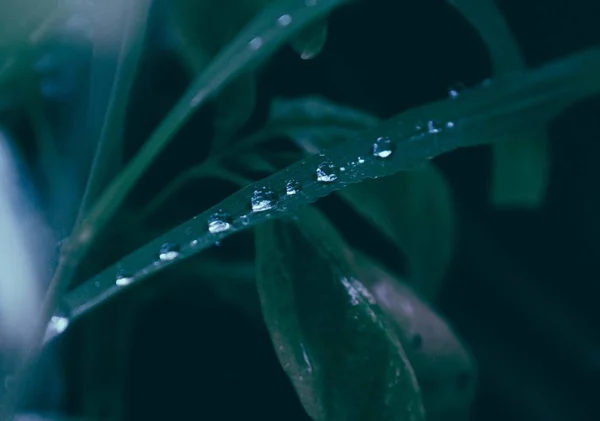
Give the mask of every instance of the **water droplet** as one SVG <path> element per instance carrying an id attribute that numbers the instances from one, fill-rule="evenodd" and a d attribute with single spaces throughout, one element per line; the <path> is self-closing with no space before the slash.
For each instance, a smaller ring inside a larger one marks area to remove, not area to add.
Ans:
<path id="1" fill-rule="evenodd" d="M 226 231 L 231 227 L 229 215 L 221 210 L 219 210 L 210 216 L 207 221 L 208 225 L 208 229 L 210 233 L 214 234 Z"/>
<path id="2" fill-rule="evenodd" d="M 296 180 L 289 180 L 286 184 L 286 194 L 290 196 L 293 195 L 297 194 L 300 190 L 300 183 Z"/>
<path id="3" fill-rule="evenodd" d="M 359 158 L 357 160 L 358 164 L 363 164 L 365 161 L 365 159 L 361 157 L 357 157 Z"/>
<path id="4" fill-rule="evenodd" d="M 391 139 L 387 137 L 379 137 L 373 145 L 373 156 L 380 158 L 386 158 L 392 155 L 394 149 L 394 145 Z"/>
<path id="5" fill-rule="evenodd" d="M 55 315 L 53 315 L 47 325 L 44 337 L 44 342 L 47 342 L 53 338 L 59 335 L 65 331 L 69 325 L 69 319 L 64 313 L 59 310 Z"/>
<path id="6" fill-rule="evenodd" d="M 117 286 L 125 286 L 131 284 L 134 280 L 134 275 L 124 270 L 120 270 L 117 274 L 115 282 Z"/>
<path id="7" fill-rule="evenodd" d="M 290 24 L 292 22 L 292 18 L 289 14 L 285 14 L 281 16 L 280 16 L 277 21 L 278 25 L 282 26 L 286 26 Z"/>
<path id="8" fill-rule="evenodd" d="M 442 130 L 441 128 L 435 121 L 431 120 L 427 122 L 427 131 L 431 134 L 439 134 Z"/>
<path id="9" fill-rule="evenodd" d="M 198 244 L 198 240 L 194 239 L 196 240 L 192 240 L 190 243 L 190 247 L 196 247 Z"/>
<path id="10" fill-rule="evenodd" d="M 448 95 L 451 99 L 455 99 L 459 97 L 461 92 L 461 91 L 465 89 L 465 87 L 463 83 L 458 83 L 456 84 L 451 86 L 448 91 Z"/>
<path id="11" fill-rule="evenodd" d="M 159 259 L 162 261 L 171 261 L 179 257 L 180 253 L 180 249 L 179 245 L 171 243 L 165 243 L 161 248 L 159 252 Z"/>
<path id="12" fill-rule="evenodd" d="M 449 120 L 446 124 L 446 128 L 454 128 L 455 124 L 454 122 L 450 121 Z"/>
<path id="13" fill-rule="evenodd" d="M 254 212 L 260 212 L 272 209 L 276 205 L 277 201 L 277 194 L 271 190 L 266 187 L 262 187 L 261 189 L 255 190 L 251 198 L 251 207 Z"/>
<path id="14" fill-rule="evenodd" d="M 215 243 L 214 243 L 216 247 L 220 247 L 221 246 L 221 242 L 219 241 L 215 241 Z"/>
<path id="15" fill-rule="evenodd" d="M 336 181 L 338 177 L 336 173 L 337 168 L 335 164 L 330 161 L 325 161 L 318 166 L 316 172 L 317 176 L 317 180 L 321 182 L 331 182 Z"/>
<path id="16" fill-rule="evenodd" d="M 249 43 L 249 47 L 253 50 L 257 50 L 262 46 L 263 42 L 262 38 L 260 37 L 254 37 Z"/>
<path id="17" fill-rule="evenodd" d="M 346 171 L 346 168 L 344 167 L 340 167 L 340 171 L 342 172 Z"/>
<path id="18" fill-rule="evenodd" d="M 241 223 L 244 225 L 248 225 L 249 223 L 249 217 L 246 215 L 242 215 L 240 218 Z"/>

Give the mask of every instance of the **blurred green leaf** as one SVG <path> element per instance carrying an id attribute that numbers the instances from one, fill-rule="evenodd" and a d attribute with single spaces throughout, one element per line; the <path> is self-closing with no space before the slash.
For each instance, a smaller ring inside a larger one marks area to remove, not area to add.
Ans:
<path id="1" fill-rule="evenodd" d="M 352 270 L 346 255 L 349 251 L 339 236 L 315 210 L 308 208 L 300 213 L 298 220 L 299 227 L 293 222 L 271 221 L 256 228 L 257 284 L 264 317 L 281 364 L 291 380 L 308 414 L 316 421 L 361 420 L 424 420 L 424 413 L 415 376 L 397 336 L 372 296 Z"/>
<path id="2" fill-rule="evenodd" d="M 505 207 L 535 207 L 540 205 L 544 199 L 549 173 L 550 158 L 547 145 L 548 142 L 545 123 L 541 123 L 538 131 L 532 132 L 515 133 L 512 139 L 507 139 L 492 145 L 493 150 L 492 185 L 491 199 L 495 205 Z M 484 41 L 489 51 L 495 75 L 503 75 L 524 70 L 525 64 L 518 43 L 505 19 L 493 0 L 448 0 L 476 29 Z"/>
<path id="3" fill-rule="evenodd" d="M 468 415 L 474 396 L 477 375 L 475 362 L 469 350 L 462 344 L 460 339 L 446 321 L 439 315 L 403 282 L 386 271 L 362 254 L 355 253 L 356 266 L 360 278 L 364 280 L 380 306 L 390 317 L 417 377 L 422 393 L 428 421 L 468 419 Z"/>

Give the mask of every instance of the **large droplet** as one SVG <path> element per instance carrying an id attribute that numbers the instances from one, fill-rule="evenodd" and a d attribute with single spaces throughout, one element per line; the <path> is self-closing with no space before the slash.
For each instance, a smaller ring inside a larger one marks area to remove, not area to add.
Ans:
<path id="1" fill-rule="evenodd" d="M 162 261 L 171 261 L 179 257 L 180 253 L 180 246 L 176 244 L 172 243 L 164 243 L 159 252 L 159 259 Z"/>
<path id="2" fill-rule="evenodd" d="M 266 211 L 272 209 L 276 205 L 277 201 L 277 194 L 272 190 L 266 187 L 262 187 L 256 190 L 255 190 L 251 197 L 251 207 L 254 212 L 259 212 Z"/>
<path id="3" fill-rule="evenodd" d="M 117 274 L 115 282 L 117 286 L 125 286 L 130 284 L 134 281 L 134 277 L 131 273 L 124 270 L 120 270 Z"/>
<path id="4" fill-rule="evenodd" d="M 318 166 L 316 172 L 317 180 L 321 182 L 332 182 L 338 179 L 337 172 L 337 166 L 333 162 L 329 161 L 325 161 Z"/>
<path id="5" fill-rule="evenodd" d="M 209 216 L 207 221 L 208 225 L 208 229 L 210 233 L 214 234 L 226 231 L 232 227 L 230 223 L 231 219 L 229 215 L 221 210 L 220 210 Z"/>
<path id="6" fill-rule="evenodd" d="M 378 137 L 373 145 L 373 156 L 380 158 L 387 158 L 393 154 L 394 150 L 394 144 L 390 138 L 386 137 Z"/>
<path id="7" fill-rule="evenodd" d="M 296 180 L 292 179 L 293 180 L 289 180 L 286 184 L 286 194 L 289 196 L 295 195 L 299 192 L 301 187 L 300 183 Z"/>

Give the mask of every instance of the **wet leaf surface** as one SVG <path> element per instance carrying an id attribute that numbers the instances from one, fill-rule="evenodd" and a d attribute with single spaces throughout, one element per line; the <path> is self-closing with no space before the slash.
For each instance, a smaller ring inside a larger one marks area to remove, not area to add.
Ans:
<path id="1" fill-rule="evenodd" d="M 291 380 L 308 414 L 315 420 L 425 420 L 417 383 L 413 370 L 394 330 L 372 296 L 353 272 L 346 255 L 348 251 L 339 237 L 316 211 L 309 208 L 299 214 L 298 223 L 286 221 L 269 222 L 257 228 L 257 283 L 265 320 L 280 362 Z"/>

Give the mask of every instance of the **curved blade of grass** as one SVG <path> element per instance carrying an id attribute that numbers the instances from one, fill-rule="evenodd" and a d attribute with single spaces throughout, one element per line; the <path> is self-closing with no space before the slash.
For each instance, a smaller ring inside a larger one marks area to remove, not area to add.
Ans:
<path id="1" fill-rule="evenodd" d="M 92 238 L 99 232 L 112 217 L 144 171 L 195 111 L 225 85 L 241 73 L 265 60 L 292 35 L 306 25 L 328 13 L 346 0 L 323 0 L 306 4 L 299 0 L 280 0 L 267 7 L 245 28 L 235 40 L 222 51 L 201 75 L 197 78 L 140 150 L 129 163 L 108 186 L 86 216 L 77 227 L 61 251 L 61 263 L 53 278 L 53 283 L 59 283 L 63 286 L 55 288 L 59 291 L 71 282 L 77 264 L 85 254 L 90 246 Z M 284 26 L 278 24 L 278 18 L 284 14 L 290 15 L 290 23 Z"/>
<path id="2" fill-rule="evenodd" d="M 425 420 L 418 384 L 413 370 L 392 325 L 354 271 L 348 258 L 349 249 L 328 221 L 314 209 L 307 207 L 300 212 L 297 222 L 270 222 L 256 228 L 257 285 L 264 318 L 280 362 L 293 384 L 307 412 L 314 421 L 357 420 L 415 420 Z"/>
<path id="3" fill-rule="evenodd" d="M 112 85 L 106 111 L 103 120 L 91 168 L 77 219 L 76 226 L 88 210 L 93 201 L 96 200 L 102 189 L 114 174 L 114 159 L 121 156 L 122 135 L 130 93 L 137 71 L 144 44 L 147 20 L 150 4 L 149 0 L 122 3 L 123 8 L 120 12 L 129 15 L 125 20 L 124 28 L 117 28 L 117 31 L 122 31 L 120 35 L 120 45 L 115 74 L 112 78 Z M 102 48 L 96 45 L 95 49 Z M 109 28 L 115 28 L 112 24 Z"/>
<path id="4" fill-rule="evenodd" d="M 324 156 L 314 155 L 300 161 L 277 173 L 241 190 L 210 209 L 150 242 L 76 288 L 65 297 L 64 303 L 74 320 L 126 289 L 115 284 L 118 271 L 122 269 L 129 271 L 132 283 L 139 282 L 171 264 L 204 250 L 225 237 L 273 218 L 292 214 L 308 204 L 345 186 L 365 179 L 390 175 L 409 168 L 434 156 L 456 148 L 492 142 L 511 133 L 550 118 L 567 106 L 587 96 L 600 92 L 600 49 L 593 49 L 546 65 L 538 69 L 495 81 L 486 86 L 464 93 L 459 99 L 435 102 L 402 113 L 379 126 L 327 151 Z M 340 165 L 356 158 L 363 155 L 366 162 L 338 175 L 338 179 L 330 183 L 315 181 L 315 168 L 326 160 Z M 250 212 L 249 201 L 254 189 L 268 187 L 281 195 L 276 207 L 268 212 Z M 396 151 L 388 159 L 382 160 L 368 156 L 374 140 L 381 136 L 389 136 L 396 144 Z M 207 231 L 207 219 L 220 209 L 229 214 L 232 223 L 228 230 L 215 234 Z M 454 122 L 454 126 L 436 134 L 415 132 L 415 126 L 424 119 Z M 157 255 L 161 245 L 168 242 L 182 246 L 175 260 L 157 262 Z M 290 196 L 284 195 L 286 184 L 291 178 L 303 185 L 300 193 Z"/>
<path id="5" fill-rule="evenodd" d="M 492 203 L 499 206 L 516 206 L 531 207 L 538 206 L 543 199 L 548 181 L 550 160 L 546 127 L 543 125 L 533 130 L 513 134 L 513 138 L 493 145 L 493 182 L 491 194 Z M 487 46 L 495 75 L 505 75 L 525 69 L 525 62 L 517 42 L 508 24 L 493 0 L 448 0 L 476 29 Z"/>

